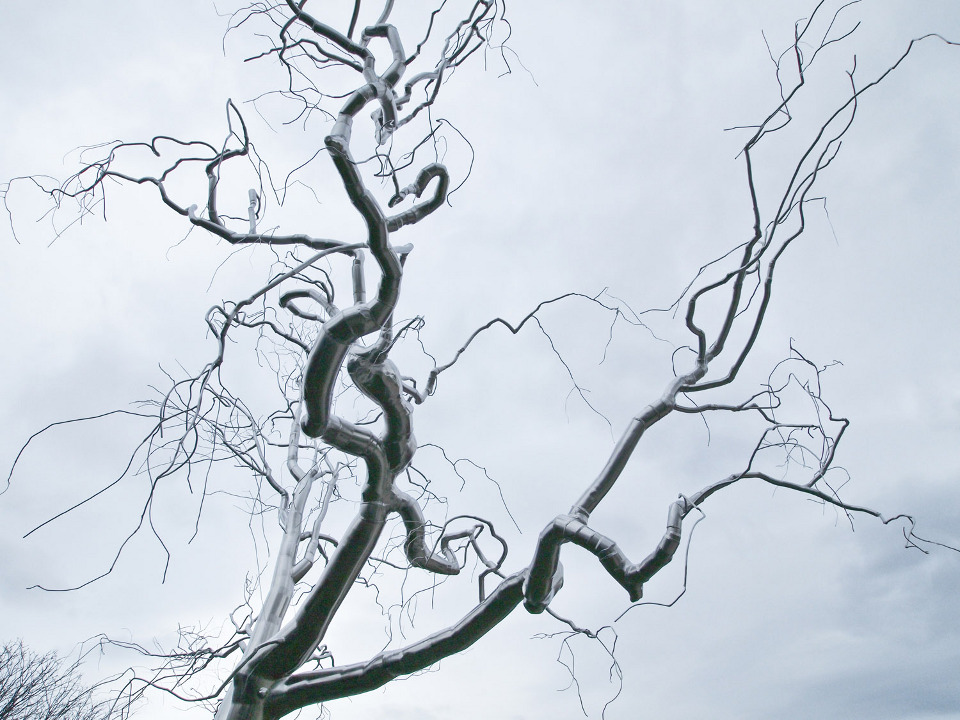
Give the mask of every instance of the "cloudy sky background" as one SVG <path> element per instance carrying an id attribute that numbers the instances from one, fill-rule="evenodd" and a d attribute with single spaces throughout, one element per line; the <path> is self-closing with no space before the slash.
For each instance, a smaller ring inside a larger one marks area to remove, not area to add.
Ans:
<path id="1" fill-rule="evenodd" d="M 699 266 L 749 236 L 751 221 L 739 148 L 746 136 L 722 129 L 756 122 L 774 105 L 777 88 L 761 30 L 775 49 L 784 48 L 810 3 L 740 2 L 730 9 L 698 2 L 643 2 L 587 12 L 580 3 L 512 4 L 514 73 L 500 79 L 501 65 L 459 73 L 444 89 L 442 109 L 477 150 L 473 176 L 447 207 L 401 238 L 416 244 L 406 272 L 402 313 L 426 315 L 423 342 L 439 358 L 449 357 L 473 328 L 498 315 L 517 320 L 540 300 L 571 290 L 594 294 L 606 287 L 636 310 L 669 304 Z M 688 593 L 674 608 L 638 607 L 613 624 L 628 600 L 592 559 L 565 551 L 566 585 L 554 607 L 591 627 L 614 624 L 624 689 L 606 718 L 960 718 L 960 640 L 955 610 L 960 583 L 960 555 L 905 550 L 900 528 L 858 517 L 855 532 L 834 511 L 765 486 L 743 485 L 712 498 L 693 538 Z M 769 317 L 741 387 L 750 389 L 787 350 L 789 340 L 816 362 L 843 361 L 825 376 L 825 395 L 837 412 L 853 420 L 838 457 L 852 479 L 843 496 L 888 514 L 913 513 L 920 536 L 960 543 L 960 383 L 956 267 L 960 185 L 960 50 L 930 42 L 865 102 L 840 157 L 821 185 L 830 215 L 811 211 L 811 232 L 785 259 Z M 125 406 L 165 380 L 157 366 L 199 368 L 211 353 L 201 318 L 210 304 L 250 293 L 267 275 L 262 256 L 239 253 L 217 272 L 229 249 L 188 229 L 147 191 L 118 189 L 108 200 L 109 223 L 85 222 L 54 242 L 36 197 L 21 183 L 8 194 L 19 242 L 4 228 L 1 290 L 4 309 L 0 459 L 9 466 L 27 435 L 50 422 Z M 141 488 L 132 482 L 82 513 L 21 541 L 23 533 L 114 477 L 137 433 L 121 422 L 56 433 L 29 450 L 0 504 L 0 639 L 21 637 L 35 649 L 68 651 L 98 632 L 147 643 L 181 624 L 220 624 L 239 599 L 253 546 L 243 511 L 212 502 L 191 545 L 196 498 L 174 493 L 157 509 L 174 557 L 163 585 L 163 550 L 146 534 L 129 545 L 113 575 L 76 593 L 45 593 L 27 586 L 66 587 L 100 574 L 135 521 Z M 224 21 L 206 3 L 73 3 L 56 1 L 37 11 L 22 4 L 2 8 L 0 176 L 70 173 L 77 146 L 162 133 L 220 139 L 225 98 L 248 99 L 274 75 L 241 63 L 246 44 L 239 34 L 220 47 Z M 537 330 L 513 338 L 491 332 L 441 380 L 439 393 L 416 413 L 416 437 L 483 464 L 500 485 L 524 534 L 514 534 L 509 570 L 525 565 L 540 527 L 575 501 L 614 443 L 606 423 L 570 393 L 569 377 Z M 520 611 L 468 652 L 443 662 L 438 670 L 329 707 L 335 717 L 576 718 L 582 711 L 558 657 L 561 638 L 530 639 L 563 627 Z M 737 470 L 754 437 L 747 425 L 711 419 L 711 443 L 697 418 L 680 417 L 650 433 L 594 522 L 635 557 L 645 556 L 658 540 L 669 501 Z M 631 416 L 657 397 L 670 376 L 670 346 L 621 325 L 603 363 L 608 319 L 586 304 L 568 304 L 545 313 L 543 322 L 592 402 L 619 433 Z M 851 8 L 864 25 L 809 78 L 817 113 L 841 96 L 853 53 L 865 81 L 898 57 L 910 38 L 932 31 L 960 39 L 960 11 L 954 3 L 885 0 Z M 330 644 L 347 663 L 382 645 L 384 622 L 368 593 L 359 592 L 331 629 Z M 303 192 L 293 231 L 350 238 L 358 224 L 317 176 L 319 207 Z M 594 718 L 616 691 L 601 647 L 579 639 L 573 645 L 585 709 Z M 453 512 L 486 512 L 507 530 L 491 483 L 469 472 L 466 492 L 450 498 Z M 436 612 L 422 604 L 411 640 L 466 611 L 470 588 Z M 791 145 L 773 145 L 757 159 L 761 180 L 771 187 L 791 168 Z M 262 154 L 292 167 L 294 155 L 245 109 Z M 647 599 L 669 602 L 682 586 L 679 561 L 647 587 Z M 455 485 L 427 448 L 417 459 Z M 661 316 L 657 330 L 680 341 L 679 324 Z M 98 670 L 107 673 L 130 659 L 109 655 Z M 453 145 L 448 160 L 458 173 L 466 155 Z"/>

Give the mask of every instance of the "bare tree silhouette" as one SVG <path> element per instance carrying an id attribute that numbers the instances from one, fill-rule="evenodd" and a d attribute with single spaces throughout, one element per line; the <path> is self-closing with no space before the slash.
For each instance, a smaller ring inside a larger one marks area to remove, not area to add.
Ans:
<path id="1" fill-rule="evenodd" d="M 0 648 L 0 717 L 4 720 L 100 720 L 108 716 L 109 705 L 96 700 L 91 689 L 84 685 L 79 674 L 80 660 L 67 664 L 53 652 L 39 656 L 25 647 L 21 641 L 10 641 Z"/>

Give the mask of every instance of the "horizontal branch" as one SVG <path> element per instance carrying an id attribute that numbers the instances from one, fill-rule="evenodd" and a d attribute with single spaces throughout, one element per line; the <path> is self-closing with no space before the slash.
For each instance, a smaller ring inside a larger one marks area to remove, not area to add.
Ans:
<path id="1" fill-rule="evenodd" d="M 269 691 L 265 708 L 265 718 L 272 720 L 307 705 L 355 695 L 373 690 L 400 676 L 414 673 L 427 668 L 445 658 L 467 649 L 509 615 L 519 604 L 522 599 L 523 574 L 519 573 L 508 577 L 468 614 L 454 625 L 408 647 L 382 653 L 366 662 L 291 676 Z"/>

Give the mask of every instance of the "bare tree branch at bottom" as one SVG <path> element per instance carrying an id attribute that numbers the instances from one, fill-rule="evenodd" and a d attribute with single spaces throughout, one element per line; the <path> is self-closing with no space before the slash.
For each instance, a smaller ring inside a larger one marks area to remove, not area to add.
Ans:
<path id="1" fill-rule="evenodd" d="M 109 703 L 95 697 L 96 688 L 90 688 L 84 685 L 79 674 L 80 659 L 68 664 L 53 652 L 40 655 L 33 652 L 20 641 L 9 641 L 0 650 L 0 720 L 105 720 L 109 715 Z"/>

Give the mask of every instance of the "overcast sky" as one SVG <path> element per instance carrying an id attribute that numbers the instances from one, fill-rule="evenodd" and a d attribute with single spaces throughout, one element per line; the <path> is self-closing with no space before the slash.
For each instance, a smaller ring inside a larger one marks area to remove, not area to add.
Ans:
<path id="1" fill-rule="evenodd" d="M 572 2 L 510 3 L 512 75 L 495 60 L 452 77 L 436 110 L 468 137 L 477 154 L 471 178 L 444 208 L 399 240 L 413 242 L 399 314 L 426 316 L 423 342 L 437 358 L 449 358 L 473 328 L 498 315 L 518 320 L 540 300 L 573 290 L 593 295 L 605 288 L 637 310 L 670 304 L 700 265 L 749 237 L 752 220 L 739 150 L 747 135 L 723 129 L 755 123 L 774 107 L 778 90 L 763 34 L 774 50 L 785 48 L 810 2 L 641 2 L 600 10 Z M 746 483 L 711 499 L 691 545 L 688 592 L 674 608 L 639 607 L 614 622 L 629 601 L 592 558 L 565 550 L 566 585 L 553 606 L 590 627 L 615 627 L 623 687 L 606 718 L 960 718 L 959 554 L 934 548 L 928 556 L 905 548 L 900 525 L 842 516 L 796 495 Z M 921 536 L 960 545 L 960 315 L 960 248 L 960 51 L 931 41 L 862 103 L 857 121 L 821 186 L 829 215 L 811 208 L 810 233 L 785 257 L 772 308 L 741 387 L 755 388 L 792 342 L 818 364 L 841 361 L 824 376 L 824 394 L 836 412 L 852 420 L 837 460 L 851 475 L 843 497 L 890 515 L 911 513 Z M 254 252 L 229 257 L 229 248 L 193 232 L 146 190 L 118 188 L 108 199 L 108 224 L 92 218 L 56 239 L 35 195 L 21 182 L 7 195 L 18 242 L 6 224 L 0 235 L 4 339 L 0 346 L 0 460 L 7 468 L 30 433 L 53 421 L 124 407 L 166 381 L 158 367 L 198 369 L 211 354 L 202 315 L 213 302 L 248 294 L 264 281 L 268 268 Z M 173 555 L 165 584 L 163 550 L 148 533 L 136 537 L 111 576 L 72 594 L 25 589 L 77 585 L 103 572 L 137 518 L 141 488 L 131 481 L 86 509 L 22 540 L 24 533 L 115 477 L 140 429 L 109 420 L 85 429 L 57 431 L 29 448 L 0 503 L 0 640 L 21 637 L 36 650 L 68 651 L 98 632 L 147 644 L 183 624 L 219 625 L 240 598 L 253 547 L 242 508 L 213 503 L 191 544 L 197 497 L 181 492 L 156 511 Z M 79 3 L 54 0 L 42 6 L 7 3 L 0 10 L 0 176 L 71 173 L 78 146 L 165 133 L 221 139 L 225 99 L 248 100 L 273 76 L 241 62 L 247 42 L 238 34 L 221 43 L 225 21 L 207 4 L 182 0 Z M 437 395 L 415 413 L 417 439 L 482 464 L 499 483 L 518 524 L 507 568 L 523 568 L 542 526 L 578 498 L 632 415 L 657 398 L 671 376 L 671 345 L 620 324 L 603 362 L 609 319 L 587 304 L 570 303 L 546 312 L 542 321 L 602 419 L 571 392 L 570 378 L 541 333 L 489 333 L 441 381 Z M 335 718 L 574 718 L 582 714 L 560 637 L 533 638 L 564 627 L 520 610 L 474 647 L 431 672 L 329 707 Z M 670 501 L 738 470 L 754 437 L 749 426 L 711 418 L 710 435 L 698 419 L 681 416 L 650 433 L 594 522 L 636 559 L 655 547 Z M 864 83 L 897 58 L 911 38 L 933 31 L 960 40 L 960 7 L 952 0 L 863 0 L 842 22 L 864 22 L 845 44 L 833 46 L 809 81 L 811 115 L 841 96 L 854 57 Z M 346 663 L 383 644 L 384 622 L 370 593 L 358 590 L 331 630 L 329 644 Z M 358 227 L 339 196 L 291 196 L 300 224 L 282 230 L 348 238 Z M 593 718 L 616 692 L 602 647 L 579 638 L 572 644 L 585 711 Z M 452 512 L 484 512 L 509 527 L 492 483 L 471 470 L 463 496 L 428 447 L 417 458 L 449 483 Z M 287 148 L 243 105 L 262 155 L 275 150 L 279 169 L 313 153 L 322 132 Z M 756 158 L 761 187 L 773 187 L 791 168 L 796 146 L 775 144 Z M 647 600 L 670 602 L 683 586 L 679 559 L 646 588 Z M 414 626 L 398 625 L 413 640 L 469 605 L 433 610 L 423 601 Z M 658 316 L 660 336 L 684 342 L 680 320 Z M 462 178 L 466 154 L 452 139 L 448 162 Z M 130 660 L 112 656 L 103 660 L 102 673 Z"/>

